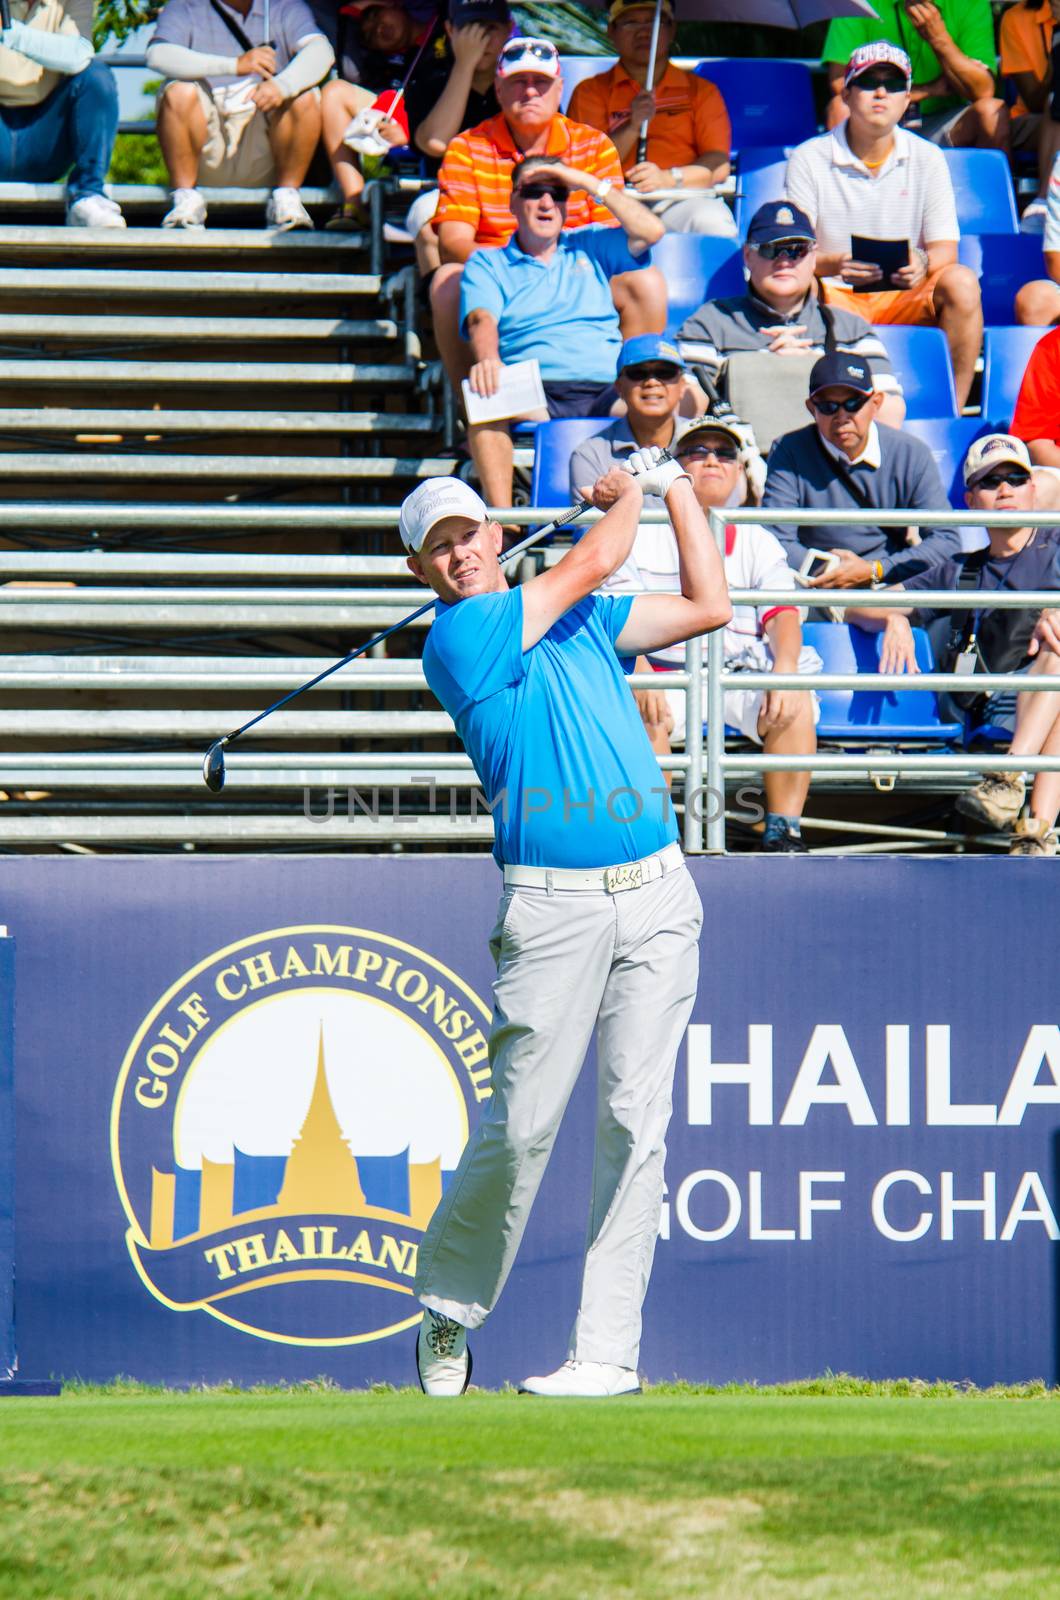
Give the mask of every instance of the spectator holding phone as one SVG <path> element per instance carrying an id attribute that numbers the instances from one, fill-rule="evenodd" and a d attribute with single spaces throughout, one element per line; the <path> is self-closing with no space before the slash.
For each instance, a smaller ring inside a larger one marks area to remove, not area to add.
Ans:
<path id="1" fill-rule="evenodd" d="M 825 303 L 858 312 L 872 323 L 939 326 L 949 343 L 959 407 L 968 402 L 984 326 L 977 274 L 958 262 L 959 231 L 953 186 L 942 151 L 898 125 L 910 101 L 911 65 L 906 53 L 883 41 L 854 51 L 846 71 L 843 98 L 850 115 L 832 131 L 807 141 L 791 152 L 786 173 L 786 193 L 815 225 L 818 245 L 817 270 Z M 903 244 L 906 264 L 886 274 L 878 262 L 863 258 L 873 242 L 881 259 Z M 854 255 L 853 239 L 864 241 L 862 258 Z"/>
<path id="2" fill-rule="evenodd" d="M 949 506 L 931 451 L 916 437 L 877 422 L 882 399 L 866 361 L 840 352 L 822 357 L 811 372 L 807 405 L 813 423 L 775 441 L 768 460 L 763 509 L 861 510 L 865 523 L 834 528 L 778 523 L 772 528 L 796 571 L 802 568 L 808 549 L 835 551 L 839 564 L 809 581 L 809 588 L 834 589 L 866 586 L 914 574 L 944 559 L 959 547 L 958 530 L 933 526 L 931 516 Z M 873 525 L 873 510 L 907 509 L 924 512 L 924 521 L 914 530 Z"/>

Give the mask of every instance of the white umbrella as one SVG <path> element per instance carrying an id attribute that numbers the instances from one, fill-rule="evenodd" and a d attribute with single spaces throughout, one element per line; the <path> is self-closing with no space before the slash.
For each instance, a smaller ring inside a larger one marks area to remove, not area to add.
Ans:
<path id="1" fill-rule="evenodd" d="M 679 20 L 727 21 L 798 29 L 812 23 L 837 17 L 863 17 L 876 18 L 877 14 L 868 0 L 676 0 L 676 14 Z M 651 86 L 654 81 L 662 0 L 656 1 L 647 84 Z M 638 161 L 645 160 L 648 126 L 646 122 L 641 125 L 637 156 Z M 587 0 L 588 4 L 600 9 L 608 9 L 611 0 Z"/>

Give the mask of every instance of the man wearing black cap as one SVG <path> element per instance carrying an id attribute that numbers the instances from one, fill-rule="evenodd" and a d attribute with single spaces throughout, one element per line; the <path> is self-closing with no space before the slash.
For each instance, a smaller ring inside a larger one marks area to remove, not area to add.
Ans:
<path id="1" fill-rule="evenodd" d="M 904 398 L 881 340 L 864 317 L 848 309 L 823 307 L 814 288 L 817 256 L 815 229 L 806 214 L 787 200 L 762 205 L 751 219 L 742 253 L 750 284 L 745 294 L 706 302 L 681 325 L 677 335 L 680 351 L 687 363 L 704 366 L 714 384 L 726 383 L 733 408 L 753 423 L 761 448 L 766 449 L 776 436 L 796 426 L 805 400 L 805 387 L 811 365 L 830 348 L 859 355 L 870 367 L 876 388 L 884 395 L 879 420 L 898 428 L 906 416 Z M 787 357 L 783 369 L 761 360 L 763 353 Z"/>
<path id="2" fill-rule="evenodd" d="M 814 528 L 783 523 L 771 528 L 785 548 L 792 567 L 802 568 L 808 549 L 833 550 L 840 560 L 829 571 L 812 579 L 813 586 L 825 588 L 863 587 L 885 581 L 897 582 L 948 558 L 960 548 L 958 530 L 931 526 L 930 513 L 948 509 L 948 502 L 930 449 L 917 438 L 877 422 L 882 399 L 866 361 L 840 351 L 821 358 L 811 371 L 807 407 L 814 422 L 777 440 L 769 456 L 763 509 L 863 511 L 864 524 Z M 923 510 L 928 520 L 912 529 L 879 527 L 873 523 L 873 510 Z"/>

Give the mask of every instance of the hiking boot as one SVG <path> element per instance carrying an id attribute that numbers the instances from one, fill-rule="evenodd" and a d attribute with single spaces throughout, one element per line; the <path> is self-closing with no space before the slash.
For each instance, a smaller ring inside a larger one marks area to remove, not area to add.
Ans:
<path id="1" fill-rule="evenodd" d="M 1022 817 L 1017 820 L 1009 850 L 1010 856 L 1053 856 L 1057 854 L 1058 845 L 1056 831 L 1043 819 L 1028 817 Z"/>
<path id="2" fill-rule="evenodd" d="M 989 773 L 976 785 L 956 798 L 955 807 L 961 814 L 981 823 L 1001 829 L 1009 829 L 1017 819 L 1025 800 L 1025 780 L 1019 773 Z"/>
<path id="3" fill-rule="evenodd" d="M 417 1337 L 416 1362 L 421 1388 L 428 1395 L 435 1397 L 458 1397 L 466 1391 L 472 1371 L 472 1359 L 467 1343 L 467 1330 L 463 1325 L 432 1310 L 425 1309 Z"/>
<path id="4" fill-rule="evenodd" d="M 764 835 L 761 847 L 762 853 L 809 853 L 808 848 L 801 835 L 788 829 L 784 829 Z"/>

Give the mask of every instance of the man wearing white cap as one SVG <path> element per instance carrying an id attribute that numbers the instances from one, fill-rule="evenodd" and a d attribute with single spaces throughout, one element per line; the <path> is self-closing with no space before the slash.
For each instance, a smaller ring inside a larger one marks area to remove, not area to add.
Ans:
<path id="1" fill-rule="evenodd" d="M 562 86 L 560 57 L 548 40 L 520 37 L 510 40 L 498 57 L 495 87 L 502 114 L 470 128 L 451 141 L 439 174 L 440 200 L 434 221 L 442 263 L 431 283 L 431 300 L 437 346 L 454 389 L 469 372 L 472 357 L 469 345 L 460 337 L 460 296 L 463 265 L 477 246 L 506 246 L 517 224 L 510 207 L 512 171 L 521 160 L 533 156 L 550 156 L 585 176 L 585 187 L 572 190 L 566 208 L 565 228 L 569 230 L 592 224 L 614 225 L 613 194 L 623 183 L 621 163 L 614 146 L 605 134 L 559 114 Z M 612 287 L 624 336 L 665 326 L 666 283 L 656 268 L 616 275 Z"/>
<path id="2" fill-rule="evenodd" d="M 987 724 L 1011 733 L 1010 752 L 1013 756 L 1060 755 L 1060 694 L 1051 692 L 974 694 L 974 674 L 980 672 L 1060 675 L 1060 607 L 1041 610 L 991 609 L 987 601 L 981 610 L 920 610 L 912 614 L 848 610 L 847 618 L 870 630 L 885 629 L 880 654 L 880 671 L 917 672 L 910 622 L 929 627 L 940 669 L 965 678 L 968 688 L 942 698 L 945 713 L 965 718 L 970 733 Z M 963 466 L 966 505 L 987 518 L 988 547 L 956 554 L 895 586 L 904 590 L 1060 590 L 1060 529 L 989 525 L 992 512 L 1033 512 L 1037 503 L 1028 447 L 1013 435 L 993 434 L 973 442 Z M 1058 849 L 1054 824 L 1060 807 L 1060 772 L 1039 772 L 1029 795 L 1029 814 L 1023 814 L 1027 783 L 1023 773 L 991 773 L 955 801 L 958 810 L 979 823 L 1011 832 L 1011 855 L 1054 855 Z"/>
<path id="3" fill-rule="evenodd" d="M 857 312 L 871 323 L 939 326 L 949 343 L 959 407 L 967 403 L 980 347 L 983 323 L 980 288 L 976 274 L 958 262 L 959 230 L 952 179 L 942 150 L 898 125 L 910 103 L 912 67 L 906 52 L 883 40 L 855 50 L 845 71 L 843 98 L 850 115 L 839 126 L 798 146 L 789 157 L 785 181 L 786 196 L 805 212 L 815 228 L 818 247 L 817 271 L 825 304 Z"/>
<path id="4" fill-rule="evenodd" d="M 490 1054 L 493 1094 L 421 1244 L 415 1291 L 426 1308 L 417 1343 L 417 1369 L 424 1392 L 438 1397 L 463 1394 L 472 1371 L 466 1333 L 481 1326 L 497 1302 L 513 1262 L 570 1093 L 596 1030 L 599 1083 L 596 1150 L 581 1295 L 566 1361 L 553 1373 L 524 1380 L 524 1391 L 543 1396 L 611 1396 L 637 1392 L 641 1315 L 658 1228 L 673 1071 L 697 987 L 702 908 L 682 856 L 666 790 L 619 660 L 725 625 L 731 614 L 722 564 L 686 473 L 660 451 L 643 451 L 595 485 L 593 499 L 611 508 L 553 569 L 510 591 L 499 564 L 503 531 L 471 488 L 455 479 L 428 480 L 404 502 L 399 525 L 412 573 L 439 597 L 423 660 L 427 683 L 454 719 L 492 810 L 504 887 L 491 945 L 497 964 Z M 681 554 L 681 594 L 601 597 L 593 593 L 629 555 L 646 492 L 664 497 Z"/>

